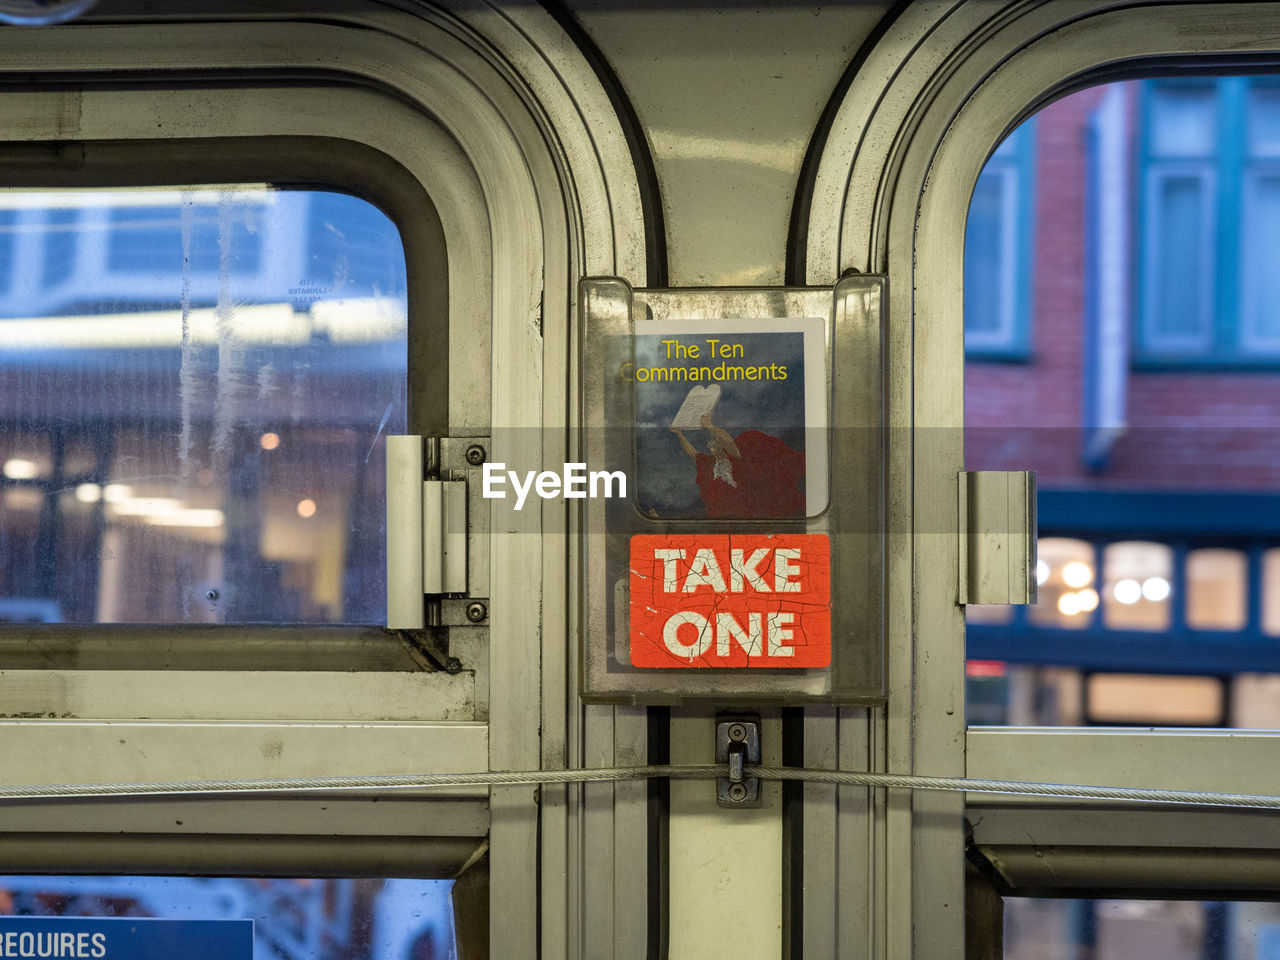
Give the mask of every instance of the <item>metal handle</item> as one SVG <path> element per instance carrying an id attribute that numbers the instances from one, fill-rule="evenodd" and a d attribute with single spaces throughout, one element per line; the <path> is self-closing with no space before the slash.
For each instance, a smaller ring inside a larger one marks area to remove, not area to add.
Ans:
<path id="1" fill-rule="evenodd" d="M 387 626 L 392 629 L 422 629 L 426 623 L 423 590 L 423 464 L 424 444 L 421 436 L 392 435 L 387 437 L 386 456 L 387 485 L 386 498 L 387 520 L 386 524 Z"/>

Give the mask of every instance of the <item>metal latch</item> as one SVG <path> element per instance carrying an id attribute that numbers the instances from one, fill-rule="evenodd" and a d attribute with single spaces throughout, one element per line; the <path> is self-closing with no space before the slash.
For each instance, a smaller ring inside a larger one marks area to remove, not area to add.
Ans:
<path id="1" fill-rule="evenodd" d="M 487 577 L 487 556 L 471 556 L 467 546 L 484 538 L 471 536 L 482 532 L 485 514 L 467 497 L 468 475 L 479 468 L 486 456 L 484 438 L 440 439 L 409 435 L 387 437 L 387 625 L 389 629 L 418 630 L 428 626 L 426 597 L 465 596 Z M 479 622 L 470 609 L 484 605 L 467 604 L 467 621 Z M 487 595 L 487 581 L 480 588 L 479 596 Z M 441 623 L 438 610 L 434 623 Z"/>
<path id="2" fill-rule="evenodd" d="M 717 800 L 719 805 L 732 807 L 757 806 L 760 802 L 760 785 L 758 777 L 745 775 L 744 769 L 747 764 L 759 765 L 761 761 L 760 730 L 758 719 L 742 717 L 722 717 L 717 719 L 715 763 L 727 765 L 727 776 L 717 778 Z"/>

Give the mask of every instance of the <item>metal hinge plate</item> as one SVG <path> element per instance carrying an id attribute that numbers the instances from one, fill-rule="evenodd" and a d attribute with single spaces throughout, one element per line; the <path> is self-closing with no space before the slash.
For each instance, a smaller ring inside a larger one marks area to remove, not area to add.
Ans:
<path id="1" fill-rule="evenodd" d="M 761 761 L 760 728 L 758 717 L 717 717 L 715 763 L 727 765 L 727 775 L 717 779 L 717 801 L 719 805 L 730 807 L 759 806 L 761 801 L 759 777 L 745 775 L 744 769 L 746 765 L 759 765 Z"/>
<path id="2" fill-rule="evenodd" d="M 982 471 L 960 473 L 958 486 L 960 531 L 958 600 L 959 604 L 1034 604 L 1037 596 L 1036 563 L 1036 476 L 1034 472 Z"/>
<path id="3" fill-rule="evenodd" d="M 433 610 L 445 599 L 488 595 L 488 513 L 480 497 L 468 494 L 468 488 L 477 489 L 489 442 L 487 438 L 426 438 L 410 435 L 387 437 L 387 573 L 388 629 L 416 630 L 440 622 L 439 610 L 428 616 L 428 598 L 433 598 Z M 477 623 L 487 618 L 487 607 L 467 604 L 462 622 Z"/>

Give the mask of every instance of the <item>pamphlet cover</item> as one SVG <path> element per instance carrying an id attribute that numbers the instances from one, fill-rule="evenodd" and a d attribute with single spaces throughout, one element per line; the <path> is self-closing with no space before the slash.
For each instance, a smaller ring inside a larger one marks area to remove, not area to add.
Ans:
<path id="1" fill-rule="evenodd" d="M 822 513 L 827 501 L 825 325 L 821 319 L 698 321 L 658 330 L 653 323 L 636 323 L 633 361 L 623 375 L 632 381 L 636 422 L 635 496 L 640 512 L 654 518 L 759 519 L 801 518 Z"/>

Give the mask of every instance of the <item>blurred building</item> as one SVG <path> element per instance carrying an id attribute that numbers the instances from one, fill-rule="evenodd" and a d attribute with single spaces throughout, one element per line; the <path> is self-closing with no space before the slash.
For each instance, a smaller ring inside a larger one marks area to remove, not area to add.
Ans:
<path id="1" fill-rule="evenodd" d="M 378 623 L 384 608 L 382 434 L 405 429 L 407 332 L 405 257 L 396 228 L 382 212 L 363 200 L 334 192 L 272 188 L 261 184 L 199 189 L 5 191 L 0 200 L 0 620 L 82 623 Z"/>
<path id="2" fill-rule="evenodd" d="M 1034 608 L 971 608 L 969 639 L 974 710 L 973 722 L 1058 723 L 1100 722 L 1264 726 L 1280 722 L 1269 674 L 1280 666 L 1280 448 L 1280 299 L 1271 251 L 1280 237 L 1280 88 L 1272 78 L 1191 78 L 1117 84 L 1076 93 L 1048 107 L 1013 132 L 991 158 L 973 196 L 966 248 L 966 458 L 969 469 L 1034 469 L 1039 479 L 1040 601 Z"/>
<path id="3" fill-rule="evenodd" d="M 971 724 L 1280 727 L 1280 298 L 1274 251 L 1280 238 L 1280 84 L 1268 77 L 1187 77 L 1090 88 L 1054 103 L 1013 131 L 990 159 L 973 195 L 966 244 L 966 461 L 968 469 L 1036 470 L 1039 484 L 1039 601 L 1034 607 L 970 607 L 967 614 L 968 710 Z M 1097 958 L 1226 958 L 1256 942 L 1257 957 L 1280 956 L 1280 915 L 1273 905 L 1009 900 L 1006 916 L 1007 957 L 1067 958 L 1084 949 Z"/>

